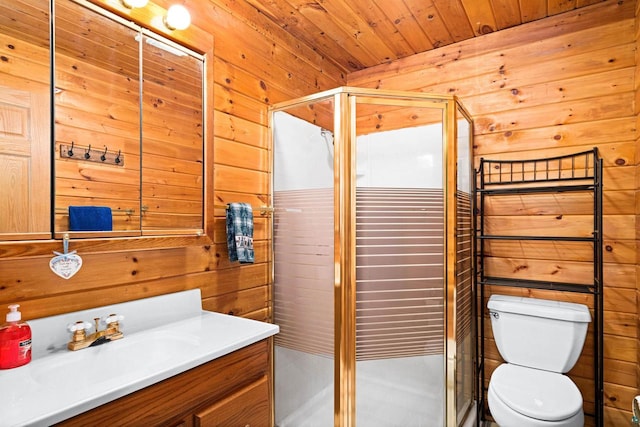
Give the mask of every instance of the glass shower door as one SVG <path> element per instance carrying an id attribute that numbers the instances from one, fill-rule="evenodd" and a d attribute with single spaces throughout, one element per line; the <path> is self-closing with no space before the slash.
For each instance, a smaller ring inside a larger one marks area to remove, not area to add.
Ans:
<path id="1" fill-rule="evenodd" d="M 275 425 L 279 427 L 317 427 L 332 426 L 334 422 L 334 218 L 333 162 L 332 103 L 330 99 L 310 103 L 273 113 L 274 144 L 273 207 L 274 276 L 273 289 L 274 322 L 280 326 L 280 332 L 275 338 L 274 354 L 275 376 Z M 321 126 L 313 122 L 323 121 L 318 114 L 326 118 Z"/>
<path id="2" fill-rule="evenodd" d="M 444 176 L 444 105 L 440 104 L 383 100 L 357 97 L 356 106 L 356 347 L 356 424 L 370 427 L 405 426 L 443 426 L 445 422 L 445 321 Z"/>
<path id="3" fill-rule="evenodd" d="M 458 106 L 456 110 L 456 212 L 456 279 L 455 283 L 456 291 L 455 295 L 456 313 L 455 331 L 456 347 L 456 425 L 462 425 L 473 404 L 474 392 L 475 323 L 472 321 L 475 317 L 473 297 L 474 293 L 473 286 L 473 206 L 472 199 L 473 189 L 472 180 L 474 176 L 472 165 L 472 132 L 471 121 L 466 113 Z"/>

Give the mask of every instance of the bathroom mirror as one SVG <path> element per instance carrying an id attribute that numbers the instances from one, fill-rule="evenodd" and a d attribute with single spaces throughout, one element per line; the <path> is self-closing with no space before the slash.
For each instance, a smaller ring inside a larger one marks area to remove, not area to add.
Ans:
<path id="1" fill-rule="evenodd" d="M 49 5 L 48 0 L 14 0 L 0 3 L 0 99 L 0 240 L 42 239 L 51 238 L 50 164 L 51 160 L 50 137 L 50 108 Z"/>
<path id="2" fill-rule="evenodd" d="M 106 233 L 122 236 L 169 234 L 199 234 L 203 232 L 204 157 L 203 112 L 204 62 L 201 56 L 129 22 L 86 4 L 67 0 L 56 1 L 55 36 L 54 110 L 55 114 L 55 236 L 70 232 L 76 237 L 100 235 Z"/>
<path id="3" fill-rule="evenodd" d="M 143 79 L 144 83 L 142 105 L 142 188 L 141 205 L 143 234 L 165 234 L 171 231 L 203 230 L 203 166 L 204 162 L 203 137 L 203 113 L 204 109 L 203 92 L 203 63 L 202 59 L 175 48 L 166 43 L 144 34 L 142 47 L 143 61 Z"/>
<path id="4" fill-rule="evenodd" d="M 206 113 L 207 105 L 213 98 L 207 79 L 213 80 L 212 65 L 213 41 L 210 35 L 194 26 L 178 32 L 166 28 L 160 19 L 167 11 L 150 1 L 144 9 L 130 9 L 110 0 L 55 0 L 55 19 L 52 23 L 50 0 L 14 0 L 0 4 L 0 113 L 0 241 L 60 238 L 69 233 L 74 237 L 136 236 L 145 235 L 199 235 L 212 233 L 214 219 L 205 219 L 207 206 L 213 206 L 212 195 L 204 191 L 212 181 L 212 170 L 204 164 L 205 157 L 212 156 L 212 147 L 203 143 L 214 138 Z M 70 227 L 69 207 L 90 223 L 87 230 Z"/>

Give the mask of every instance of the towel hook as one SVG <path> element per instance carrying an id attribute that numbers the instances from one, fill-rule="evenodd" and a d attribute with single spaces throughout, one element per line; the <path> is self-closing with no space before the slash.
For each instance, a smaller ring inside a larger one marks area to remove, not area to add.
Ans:
<path id="1" fill-rule="evenodd" d="M 108 148 L 106 145 L 105 148 L 104 152 L 100 157 L 101 161 L 106 161 L 106 156 L 108 149 Z"/>
<path id="2" fill-rule="evenodd" d="M 90 151 L 91 153 L 91 144 L 89 144 L 88 148 L 85 153 L 84 156 L 85 159 L 89 159 L 91 156 Z"/>
<path id="3" fill-rule="evenodd" d="M 119 150 L 117 155 L 115 159 L 114 160 L 115 163 L 118 164 L 121 162 L 120 156 L 121 154 L 121 150 Z"/>
<path id="4" fill-rule="evenodd" d="M 69 148 L 68 153 L 67 153 L 69 157 L 73 157 L 73 151 L 74 145 L 74 141 L 71 142 L 71 147 Z"/>

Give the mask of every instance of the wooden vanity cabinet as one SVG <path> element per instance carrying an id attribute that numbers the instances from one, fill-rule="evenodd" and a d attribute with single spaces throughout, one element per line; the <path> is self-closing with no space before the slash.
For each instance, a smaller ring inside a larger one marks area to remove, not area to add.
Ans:
<path id="1" fill-rule="evenodd" d="M 271 409 L 269 367 L 269 339 L 254 344 L 170 378 L 62 422 L 60 426 L 142 426 L 193 427 L 202 426 L 237 427 L 267 427 L 271 425 Z"/>

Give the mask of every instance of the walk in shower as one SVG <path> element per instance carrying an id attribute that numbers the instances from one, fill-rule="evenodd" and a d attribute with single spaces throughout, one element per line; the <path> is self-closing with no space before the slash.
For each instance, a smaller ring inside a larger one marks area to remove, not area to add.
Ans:
<path id="1" fill-rule="evenodd" d="M 472 121 L 455 97 L 344 87 L 276 105 L 269 111 L 273 142 L 273 293 L 274 321 L 280 326 L 274 350 L 275 425 L 281 427 L 361 426 L 366 427 L 457 426 L 464 422 L 474 403 L 474 347 L 472 211 Z"/>

